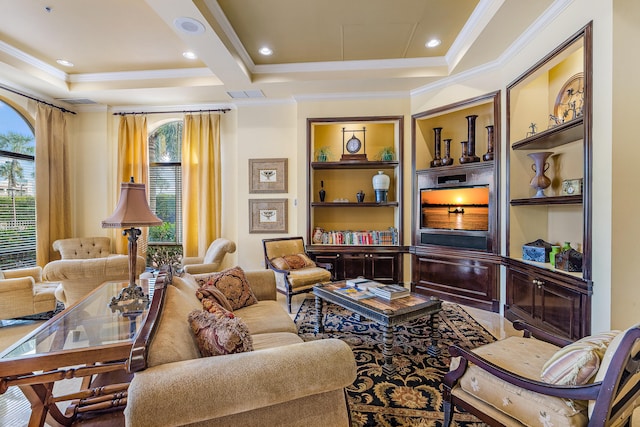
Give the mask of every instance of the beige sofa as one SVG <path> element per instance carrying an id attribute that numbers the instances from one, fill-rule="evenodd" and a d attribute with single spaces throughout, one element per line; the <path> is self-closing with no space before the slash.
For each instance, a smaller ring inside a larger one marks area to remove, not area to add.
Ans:
<path id="1" fill-rule="evenodd" d="M 45 312 L 52 311 L 56 308 L 56 300 L 54 292 L 59 283 L 51 283 L 42 281 L 42 268 L 38 266 L 24 268 L 5 270 L 0 270 L 0 319 L 8 319 Z"/>
<path id="2" fill-rule="evenodd" d="M 203 306 L 195 295 L 197 284 L 193 276 L 174 277 L 171 285 L 166 287 L 164 302 L 148 347 L 145 351 L 147 368 L 136 372 L 129 388 L 125 417 L 127 426 L 306 426 L 348 426 L 350 421 L 344 388 L 356 379 L 356 367 L 353 353 L 347 344 L 339 340 L 331 339 L 303 342 L 296 333 L 296 327 L 291 318 L 276 300 L 276 286 L 274 273 L 269 270 L 244 272 L 259 303 L 235 310 L 234 314 L 245 321 L 252 336 L 254 351 L 242 353 L 201 358 L 187 320 L 188 313 Z"/>

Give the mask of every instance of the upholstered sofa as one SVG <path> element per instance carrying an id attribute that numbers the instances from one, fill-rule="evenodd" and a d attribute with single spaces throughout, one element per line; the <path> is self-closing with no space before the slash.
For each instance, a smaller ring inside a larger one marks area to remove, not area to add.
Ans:
<path id="1" fill-rule="evenodd" d="M 258 303 L 234 310 L 233 314 L 245 322 L 253 340 L 253 351 L 206 357 L 200 357 L 199 349 L 187 319 L 190 312 L 202 309 L 202 302 L 195 296 L 198 285 L 197 276 L 186 274 L 182 277 L 173 277 L 172 283 L 164 288 L 162 305 L 155 320 L 148 317 L 141 330 L 149 334 L 149 339 L 136 339 L 146 343 L 142 351 L 144 363 L 133 356 L 130 365 L 135 374 L 128 391 L 128 399 L 125 416 L 127 426 L 277 426 L 348 426 L 350 421 L 344 388 L 356 379 L 356 367 L 353 354 L 348 344 L 332 338 L 304 343 L 296 332 L 296 326 L 290 317 L 276 300 L 276 284 L 274 272 L 269 270 L 244 272 Z M 156 293 L 152 306 L 160 302 Z M 156 292 L 163 281 L 158 278 Z M 150 322 L 154 328 L 146 328 Z"/>
<path id="2" fill-rule="evenodd" d="M 225 238 L 217 238 L 211 243 L 203 257 L 183 257 L 182 262 L 183 271 L 192 274 L 200 274 L 220 271 L 224 259 L 227 253 L 234 253 L 236 250 L 236 244 L 232 241 Z"/>
<path id="3" fill-rule="evenodd" d="M 44 282 L 42 278 L 42 268 L 38 266 L 24 268 L 4 270 L 0 270 L 0 319 L 8 319 L 45 312 L 52 311 L 56 308 L 56 300 L 54 292 L 59 283 L 54 283 Z"/>
<path id="4" fill-rule="evenodd" d="M 49 262 L 44 268 L 42 273 L 45 280 L 59 283 L 54 296 L 68 307 L 82 298 L 103 283 L 110 281 L 129 281 L 129 260 L 128 255 L 111 254 L 110 247 L 110 237 L 88 237 L 56 240 L 53 244 L 53 248 L 60 252 L 62 259 Z M 138 255 L 136 263 L 136 278 L 145 270 L 146 260 Z"/>

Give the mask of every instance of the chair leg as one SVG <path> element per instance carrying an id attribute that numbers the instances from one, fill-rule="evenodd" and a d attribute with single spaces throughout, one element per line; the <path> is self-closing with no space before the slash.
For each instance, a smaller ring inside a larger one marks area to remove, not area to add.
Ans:
<path id="1" fill-rule="evenodd" d="M 454 406 L 451 402 L 447 401 L 444 401 L 443 404 L 444 419 L 443 423 L 443 427 L 449 427 L 451 424 L 453 418 Z"/>
<path id="2" fill-rule="evenodd" d="M 292 297 L 290 293 L 287 293 L 286 296 L 286 300 L 288 309 L 288 313 L 291 314 L 292 312 L 292 305 L 291 301 Z"/>

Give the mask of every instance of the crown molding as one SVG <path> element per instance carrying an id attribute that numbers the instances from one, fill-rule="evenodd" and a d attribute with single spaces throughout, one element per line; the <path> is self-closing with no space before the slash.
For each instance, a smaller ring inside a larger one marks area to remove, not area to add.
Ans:
<path id="1" fill-rule="evenodd" d="M 126 71 L 125 72 L 103 73 L 88 73 L 71 75 L 69 82 L 74 83 L 99 82 L 127 81 L 134 80 L 163 79 L 174 79 L 200 77 L 215 77 L 211 70 L 205 67 L 199 68 L 170 69 L 162 70 Z"/>
<path id="2" fill-rule="evenodd" d="M 35 68 L 57 79 L 68 82 L 68 74 L 24 52 L 0 40 L 0 52 L 3 52 L 14 58 Z"/>

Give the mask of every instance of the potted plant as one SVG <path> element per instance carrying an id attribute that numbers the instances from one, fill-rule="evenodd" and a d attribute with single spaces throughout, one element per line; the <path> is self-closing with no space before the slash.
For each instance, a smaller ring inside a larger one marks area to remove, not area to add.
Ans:
<path id="1" fill-rule="evenodd" d="M 328 158 L 331 154 L 331 152 L 330 148 L 325 146 L 320 148 L 316 151 L 316 158 L 318 162 L 327 162 Z"/>
<path id="2" fill-rule="evenodd" d="M 378 154 L 380 161 L 393 161 L 394 159 L 394 152 L 393 147 L 388 146 L 383 148 L 382 149 Z"/>

